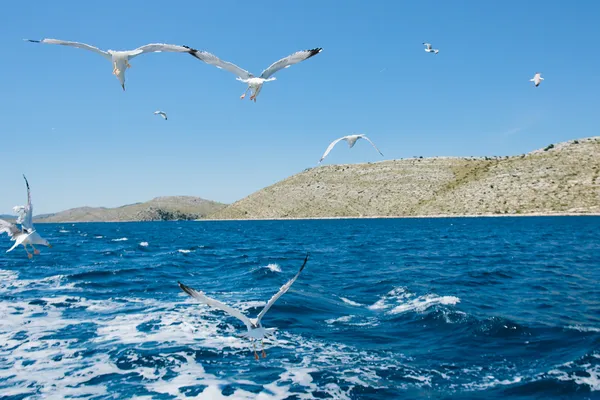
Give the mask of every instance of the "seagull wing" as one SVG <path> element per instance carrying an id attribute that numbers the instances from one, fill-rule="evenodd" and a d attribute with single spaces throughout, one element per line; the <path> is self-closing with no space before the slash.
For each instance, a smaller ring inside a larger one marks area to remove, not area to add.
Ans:
<path id="1" fill-rule="evenodd" d="M 101 50 L 96 47 L 87 44 L 76 42 L 59 40 L 57 39 L 48 39 L 36 40 L 24 39 L 27 41 L 35 43 L 39 43 L 54 44 L 74 47 L 89 50 L 101 55 L 107 59 L 112 60 L 112 56 L 107 52 Z"/>
<path id="2" fill-rule="evenodd" d="M 207 297 L 203 292 L 199 292 L 179 282 L 178 283 L 180 288 L 186 293 L 192 297 L 207 305 L 221 310 L 234 317 L 239 319 L 246 325 L 247 329 L 252 329 L 253 325 L 249 318 L 244 315 L 238 310 L 231 307 L 217 300 Z"/>
<path id="3" fill-rule="evenodd" d="M 21 222 L 23 228 L 25 228 L 28 230 L 33 230 L 32 214 L 33 210 L 31 198 L 30 187 L 26 177 L 23 175 L 26 184 L 27 190 L 27 204 L 24 209 L 25 213 L 25 215 Z"/>
<path id="4" fill-rule="evenodd" d="M 11 239 L 11 240 L 15 240 L 16 236 L 17 236 L 23 232 L 14 224 L 0 219 L 0 234 L 5 233 L 7 233 Z"/>
<path id="5" fill-rule="evenodd" d="M 254 75 L 232 63 L 222 60 L 217 57 L 209 52 L 193 49 L 190 48 L 188 51 L 191 55 L 200 60 L 208 64 L 216 66 L 217 68 L 226 70 L 234 74 L 243 79 L 249 79 L 255 76 Z"/>
<path id="6" fill-rule="evenodd" d="M 261 320 L 262 318 L 279 298 L 288 291 L 291 286 L 297 279 L 304 268 L 309 258 L 308 252 L 303 263 L 296 275 L 280 288 L 280 290 L 270 299 L 262 310 L 259 314 L 256 319 L 257 325 Z"/>
<path id="7" fill-rule="evenodd" d="M 337 143 L 342 140 L 346 138 L 348 136 L 344 136 L 344 137 L 337 139 L 330 143 L 330 144 L 323 155 L 319 161 L 319 163 L 323 161 L 323 160 L 330 152 Z"/>
<path id="8" fill-rule="evenodd" d="M 432 45 L 429 43 L 423 43 L 429 51 L 430 49 L 431 51 Z"/>
<path id="9" fill-rule="evenodd" d="M 363 135 L 360 136 L 360 137 L 366 140 L 370 143 L 371 143 L 371 144 L 383 157 L 383 154 L 367 136 Z"/>
<path id="10" fill-rule="evenodd" d="M 189 49 L 185 47 L 177 45 L 158 43 L 154 43 L 152 44 L 147 44 L 129 52 L 128 58 L 131 59 L 137 56 L 145 53 L 160 52 L 189 52 Z"/>
<path id="11" fill-rule="evenodd" d="M 272 64 L 266 69 L 262 72 L 260 78 L 267 79 L 278 71 L 282 69 L 287 68 L 294 64 L 298 63 L 307 59 L 321 52 L 323 48 L 314 48 L 316 49 L 305 50 L 299 51 L 279 60 Z"/>

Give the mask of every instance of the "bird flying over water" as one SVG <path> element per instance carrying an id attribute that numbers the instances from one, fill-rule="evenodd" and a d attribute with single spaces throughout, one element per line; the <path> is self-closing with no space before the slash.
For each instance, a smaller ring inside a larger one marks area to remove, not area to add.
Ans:
<path id="1" fill-rule="evenodd" d="M 426 46 L 425 47 L 424 51 L 430 53 L 438 54 L 439 52 L 439 50 L 437 49 L 433 49 L 431 44 L 429 43 L 424 43 L 422 44 Z"/>
<path id="2" fill-rule="evenodd" d="M 256 102 L 256 98 L 260 92 L 264 83 L 277 79 L 271 76 L 278 71 L 305 60 L 321 52 L 323 48 L 318 48 L 307 50 L 299 51 L 277 61 L 264 70 L 259 77 L 254 76 L 253 74 L 243 69 L 232 63 L 220 59 L 214 55 L 205 51 L 189 48 L 191 55 L 202 61 L 215 66 L 220 69 L 224 69 L 237 75 L 236 79 L 247 84 L 248 86 L 245 92 L 240 96 L 241 100 L 245 97 L 248 91 L 251 91 L 250 99 Z"/>
<path id="3" fill-rule="evenodd" d="M 265 358 L 266 354 L 264 347 L 263 339 L 269 335 L 273 335 L 276 328 L 264 328 L 260 321 L 273 305 L 282 295 L 286 293 L 299 276 L 308 261 L 309 254 L 307 253 L 303 263 L 296 275 L 280 288 L 278 292 L 274 295 L 270 299 L 259 314 L 256 319 L 251 319 L 247 317 L 238 310 L 227 305 L 219 301 L 206 296 L 202 291 L 199 292 L 179 282 L 178 283 L 179 287 L 186 293 L 192 297 L 207 305 L 221 310 L 243 322 L 248 331 L 240 336 L 251 339 L 253 344 L 255 360 L 258 360 L 258 355 L 256 351 L 255 341 L 260 339 L 262 346 L 262 357 Z"/>
<path id="4" fill-rule="evenodd" d="M 0 233 L 7 233 L 15 243 L 7 252 L 11 251 L 19 245 L 23 245 L 30 259 L 34 256 L 26 249 L 28 244 L 33 250 L 33 254 L 37 255 L 41 253 L 33 245 L 43 245 L 50 248 L 52 247 L 47 240 L 43 238 L 38 234 L 33 225 L 32 218 L 33 209 L 31 199 L 30 188 L 26 177 L 23 174 L 27 189 L 27 205 L 23 206 L 16 206 L 12 208 L 17 214 L 18 218 L 17 219 L 16 224 L 21 224 L 21 229 L 18 229 L 16 225 L 0 219 Z"/>
<path id="5" fill-rule="evenodd" d="M 83 43 L 47 38 L 40 40 L 23 39 L 26 41 L 37 43 L 55 44 L 60 45 L 69 46 L 92 51 L 111 61 L 113 68 L 113 73 L 120 82 L 124 92 L 125 90 L 125 73 L 126 69 L 131 67 L 128 61 L 141 54 L 155 52 L 189 52 L 189 49 L 181 46 L 169 44 L 155 43 L 145 45 L 133 50 L 123 51 L 108 50 L 106 51 L 101 50 L 96 47 Z"/>
<path id="6" fill-rule="evenodd" d="M 345 140 L 348 144 L 351 149 L 359 139 L 365 139 L 383 156 L 381 152 L 370 139 L 363 134 L 357 134 L 355 135 L 350 135 L 342 137 L 331 142 L 323 155 L 319 161 L 319 164 L 327 156 L 336 144 L 342 140 Z"/>
<path id="7" fill-rule="evenodd" d="M 545 79 L 541 77 L 541 73 L 536 73 L 532 79 L 529 80 L 532 82 L 534 82 L 535 86 L 536 87 L 537 87 L 541 84 L 540 83 Z"/>
<path id="8" fill-rule="evenodd" d="M 154 115 L 158 115 L 162 116 L 165 120 L 169 119 L 167 117 L 167 114 L 165 112 L 158 110 L 154 112 Z"/>

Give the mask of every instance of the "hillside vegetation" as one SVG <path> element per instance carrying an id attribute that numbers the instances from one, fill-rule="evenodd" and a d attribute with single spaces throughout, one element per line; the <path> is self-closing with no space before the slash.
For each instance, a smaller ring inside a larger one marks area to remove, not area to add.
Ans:
<path id="1" fill-rule="evenodd" d="M 247 219 L 341 217 L 457 215 L 589 213 L 600 213 L 600 136 L 551 145 L 524 155 L 504 157 L 461 158 L 445 157 L 404 159 L 365 164 L 321 166 L 307 170 L 254 193 L 210 215 L 214 219 Z"/>
<path id="2" fill-rule="evenodd" d="M 134 221 L 179 220 L 190 220 L 202 218 L 209 214 L 225 207 L 225 205 L 221 203 L 205 200 L 201 198 L 189 196 L 170 196 L 168 197 L 159 197 L 147 202 L 133 204 L 115 208 L 91 207 L 83 207 L 71 209 L 54 214 L 34 218 L 34 222 L 111 222 Z"/>

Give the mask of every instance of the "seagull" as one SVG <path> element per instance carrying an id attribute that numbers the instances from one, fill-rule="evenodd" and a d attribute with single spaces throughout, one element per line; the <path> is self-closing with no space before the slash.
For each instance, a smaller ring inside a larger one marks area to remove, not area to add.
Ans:
<path id="1" fill-rule="evenodd" d="M 425 52 L 437 54 L 439 53 L 439 50 L 437 49 L 433 49 L 431 44 L 429 43 L 423 43 L 426 47 L 424 50 Z"/>
<path id="2" fill-rule="evenodd" d="M 15 243 L 7 252 L 11 251 L 19 245 L 23 244 L 24 247 L 30 259 L 33 257 L 27 250 L 26 244 L 22 243 L 27 239 L 30 234 L 24 230 L 20 230 L 16 225 L 1 219 L 0 220 L 0 234 L 7 233 L 11 241 L 15 241 Z"/>
<path id="3" fill-rule="evenodd" d="M 261 320 L 268 311 L 279 298 L 288 291 L 291 286 L 297 279 L 304 268 L 308 260 L 309 254 L 307 253 L 303 263 L 296 275 L 280 288 L 278 292 L 274 295 L 270 299 L 259 314 L 256 319 L 251 319 L 247 317 L 238 310 L 231 307 L 219 301 L 206 296 L 203 292 L 199 292 L 179 282 L 178 283 L 179 287 L 186 293 L 192 297 L 209 306 L 219 309 L 240 320 L 244 323 L 247 329 L 247 333 L 241 334 L 240 336 L 251 339 L 253 344 L 254 354 L 255 360 L 259 359 L 255 344 L 255 340 L 261 340 L 262 348 L 262 357 L 265 358 L 266 356 L 263 339 L 268 335 L 272 335 L 277 328 L 264 328 L 261 323 Z"/>
<path id="4" fill-rule="evenodd" d="M 537 72 L 532 79 L 529 80 L 532 82 L 534 82 L 535 86 L 536 87 L 537 87 L 541 84 L 540 83 L 545 79 L 541 77 L 541 73 Z"/>
<path id="5" fill-rule="evenodd" d="M 63 45 L 89 50 L 101 55 L 112 62 L 113 66 L 113 73 L 119 80 L 124 92 L 125 90 L 125 70 L 130 67 L 129 60 L 141 54 L 155 52 L 189 52 L 189 49 L 178 45 L 155 43 L 145 45 L 133 50 L 123 51 L 108 50 L 104 51 L 90 45 L 82 43 L 47 38 L 40 40 L 23 39 L 26 41 L 36 43 L 41 43 Z"/>
<path id="6" fill-rule="evenodd" d="M 158 115 L 162 116 L 165 120 L 169 119 L 167 117 L 167 114 L 165 112 L 158 110 L 154 112 L 154 115 Z"/>
<path id="7" fill-rule="evenodd" d="M 220 59 L 214 55 L 205 51 L 189 48 L 189 53 L 198 59 L 207 63 L 215 66 L 220 69 L 224 69 L 237 75 L 237 80 L 248 84 L 246 91 L 241 95 L 240 99 L 244 99 L 248 91 L 251 91 L 250 99 L 256 102 L 256 98 L 260 92 L 264 82 L 276 80 L 272 75 L 278 71 L 305 60 L 321 52 L 323 48 L 317 48 L 309 50 L 298 51 L 290 55 L 275 62 L 262 72 L 260 76 L 256 77 L 251 73 L 229 62 Z"/>
<path id="8" fill-rule="evenodd" d="M 50 248 L 52 247 L 48 241 L 39 235 L 33 226 L 32 217 L 33 210 L 29 184 L 25 175 L 23 175 L 27 189 L 27 206 L 16 206 L 12 208 L 18 215 L 16 223 L 21 225 L 21 231 L 15 225 L 2 220 L 0 220 L 0 233 L 6 232 L 15 243 L 7 252 L 11 251 L 19 245 L 22 244 L 24 247 L 30 260 L 33 256 L 27 249 L 27 245 L 31 246 L 34 255 L 39 255 L 40 253 L 34 246 L 35 244 L 46 246 Z"/>
<path id="9" fill-rule="evenodd" d="M 331 142 L 323 155 L 319 161 L 320 164 L 323 160 L 330 152 L 336 144 L 342 140 L 345 140 L 348 144 L 351 149 L 359 139 L 364 139 L 371 143 L 374 148 L 383 156 L 381 152 L 370 139 L 366 136 L 362 134 L 357 134 L 355 135 L 350 135 L 342 137 Z"/>

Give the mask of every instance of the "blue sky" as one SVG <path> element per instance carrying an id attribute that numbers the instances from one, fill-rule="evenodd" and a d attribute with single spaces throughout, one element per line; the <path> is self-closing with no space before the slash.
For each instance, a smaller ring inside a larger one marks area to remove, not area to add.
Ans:
<path id="1" fill-rule="evenodd" d="M 77 206 L 119 206 L 163 195 L 191 195 L 224 202 L 231 202 L 314 165 L 332 140 L 351 133 L 366 133 L 385 154 L 384 160 L 420 156 L 517 155 L 555 142 L 598 135 L 596 117 L 599 101 L 599 81 L 585 81 L 586 76 L 598 77 L 600 56 L 593 38 L 599 38 L 600 3 L 552 1 L 401 1 L 305 1 L 270 3 L 231 1 L 132 1 L 116 3 L 71 1 L 4 3 L 0 39 L 4 54 L 0 69 L 0 123 L 2 159 L 0 213 L 7 213 L 26 198 L 21 173 L 27 174 L 33 190 L 35 213 L 53 212 Z M 40 39 L 45 37 L 85 42 L 103 49 L 128 50 L 152 42 L 183 44 L 206 50 L 257 74 L 276 60 L 298 50 L 323 47 L 323 53 L 277 74 L 277 81 L 266 83 L 256 103 L 238 99 L 246 87 L 231 74 L 203 63 L 186 54 L 158 53 L 135 57 L 127 74 L 127 92 L 123 92 L 109 62 L 91 52 L 72 48 L 23 42 L 22 38 Z M 344 142 L 330 153 L 324 164 L 372 162 L 382 159 L 366 141 L 350 150 Z M 538 70 L 546 80 L 536 89 L 529 80 Z M 437 56 L 423 52 L 424 40 L 441 50 Z M 157 108 L 168 112 L 168 122 L 152 114 Z"/>

